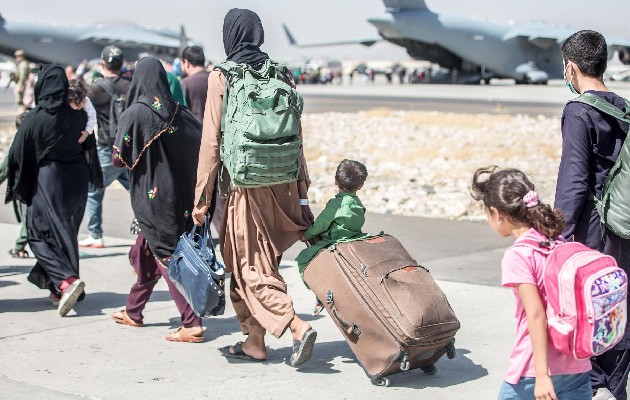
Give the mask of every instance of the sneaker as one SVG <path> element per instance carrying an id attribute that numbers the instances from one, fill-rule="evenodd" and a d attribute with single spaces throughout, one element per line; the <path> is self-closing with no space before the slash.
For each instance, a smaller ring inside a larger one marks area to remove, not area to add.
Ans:
<path id="1" fill-rule="evenodd" d="M 609 389 L 605 388 L 599 388 L 594 396 L 593 396 L 592 400 L 616 400 L 614 396 L 612 394 Z"/>
<path id="2" fill-rule="evenodd" d="M 98 248 L 104 248 L 104 242 L 102 238 L 94 238 L 90 236 L 88 236 L 88 237 L 78 242 L 79 247 Z"/>
<path id="3" fill-rule="evenodd" d="M 69 311 L 73 308 L 81 294 L 84 292 L 85 282 L 80 279 L 76 279 L 73 283 L 64 290 L 58 306 L 58 312 L 62 317 L 67 315 Z"/>

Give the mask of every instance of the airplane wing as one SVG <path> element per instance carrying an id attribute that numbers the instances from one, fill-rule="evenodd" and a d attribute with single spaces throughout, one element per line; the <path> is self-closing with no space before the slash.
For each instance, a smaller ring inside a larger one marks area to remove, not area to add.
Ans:
<path id="1" fill-rule="evenodd" d="M 503 37 L 504 41 L 519 37 L 524 37 L 531 43 L 539 48 L 546 49 L 550 47 L 551 45 L 564 42 L 564 40 L 576 31 L 564 28 L 540 26 L 522 26 L 511 31 Z M 618 50 L 626 47 L 630 47 L 630 39 L 607 36 L 605 36 L 608 47 L 613 50 Z"/>
<path id="2" fill-rule="evenodd" d="M 283 22 L 283 28 L 284 30 L 290 45 L 295 47 L 302 48 L 316 47 L 331 46 L 341 45 L 360 44 L 368 47 L 383 39 L 362 39 L 341 41 L 331 42 L 315 43 L 307 44 L 298 44 L 294 37 L 289 30 L 287 26 Z"/>
<path id="3" fill-rule="evenodd" d="M 175 38 L 170 35 L 162 35 L 157 32 L 140 28 L 127 26 L 104 26 L 95 29 L 84 34 L 77 38 L 77 41 L 81 41 L 90 40 L 101 45 L 107 45 L 111 44 L 123 47 L 137 47 L 139 48 L 151 46 L 173 48 L 179 48 L 181 44 L 180 38 Z"/>
<path id="4" fill-rule="evenodd" d="M 521 37 L 525 38 L 534 45 L 542 49 L 546 49 L 554 44 L 561 43 L 574 32 L 566 29 L 567 28 L 562 28 L 542 26 L 520 26 L 514 29 L 503 36 L 503 42 L 514 38 Z"/>

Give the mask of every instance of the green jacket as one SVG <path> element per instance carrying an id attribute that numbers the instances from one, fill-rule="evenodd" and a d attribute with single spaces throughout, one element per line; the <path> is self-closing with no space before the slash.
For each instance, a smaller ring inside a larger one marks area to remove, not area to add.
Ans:
<path id="1" fill-rule="evenodd" d="M 365 221 L 365 208 L 355 193 L 339 192 L 335 197 L 328 201 L 324 209 L 316 219 L 314 223 L 304 234 L 304 239 L 309 240 L 321 235 L 320 240 L 313 245 L 301 251 L 296 260 L 298 263 L 300 273 L 302 277 L 305 269 L 310 261 L 322 250 L 337 243 L 346 242 L 371 236 L 362 232 L 362 228 Z"/>
<path id="2" fill-rule="evenodd" d="M 167 72 L 167 77 L 169 85 L 170 91 L 174 99 L 179 102 L 183 106 L 187 106 L 184 94 L 179 79 L 173 73 Z"/>

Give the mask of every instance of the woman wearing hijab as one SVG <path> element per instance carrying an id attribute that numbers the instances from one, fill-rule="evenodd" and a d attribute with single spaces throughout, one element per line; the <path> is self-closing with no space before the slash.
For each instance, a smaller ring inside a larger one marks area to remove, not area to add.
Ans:
<path id="1" fill-rule="evenodd" d="M 87 199 L 88 179 L 88 168 L 79 139 L 87 121 L 87 114 L 82 110 L 74 111 L 67 104 L 68 81 L 64 71 L 60 66 L 47 65 L 40 71 L 35 90 L 36 106 L 25 118 L 17 133 L 9 154 L 9 176 L 7 200 L 20 201 L 27 204 L 27 231 L 29 245 L 38 260 L 27 279 L 40 288 L 50 290 L 50 301 L 59 301 L 58 310 L 61 316 L 65 316 L 74 306 L 77 300 L 83 295 L 85 283 L 79 277 L 79 258 L 77 238 Z"/>
<path id="2" fill-rule="evenodd" d="M 167 340 L 181 342 L 203 342 L 202 322 L 169 278 L 166 269 L 181 235 L 192 228 L 193 224 L 190 214 L 196 179 L 197 158 L 201 139 L 201 124 L 189 111 L 174 100 L 170 92 L 166 73 L 160 61 L 150 56 L 138 61 L 129 91 L 126 109 L 118 124 L 113 156 L 114 165 L 129 168 L 131 182 L 130 193 L 133 210 L 141 230 L 135 244 L 130 251 L 130 261 L 137 274 L 137 282 L 132 286 L 125 309 L 113 313 L 112 317 L 117 323 L 134 327 L 143 326 L 143 310 L 158 280 L 162 277 L 166 280 L 170 292 L 181 315 L 182 327 L 166 336 Z"/>
<path id="3" fill-rule="evenodd" d="M 301 154 L 301 170 L 297 182 L 257 188 L 228 188 L 229 180 L 220 179 L 220 192 L 228 195 L 220 234 L 222 255 L 227 269 L 232 272 L 230 296 L 243 334 L 248 335 L 245 341 L 219 349 L 225 357 L 253 361 L 262 361 L 266 359 L 265 335 L 266 331 L 278 338 L 289 328 L 293 337 L 293 353 L 290 361 L 293 366 L 298 366 L 310 358 L 316 335 L 311 326 L 296 315 L 285 283 L 279 272 L 279 265 L 283 252 L 300 239 L 300 234 L 310 226 L 313 217 L 308 206 L 300 206 L 299 198 L 305 199 L 309 183 L 305 160 Z M 226 79 L 220 71 L 216 69 L 210 73 L 199 160 L 193 217 L 196 224 L 202 224 L 210 205 L 215 179 L 220 168 L 221 119 L 223 98 Z M 223 27 L 223 42 L 228 61 L 249 65 L 259 70 L 269 57 L 259 49 L 265 39 L 262 24 L 258 16 L 250 10 L 232 9 L 226 15 Z"/>

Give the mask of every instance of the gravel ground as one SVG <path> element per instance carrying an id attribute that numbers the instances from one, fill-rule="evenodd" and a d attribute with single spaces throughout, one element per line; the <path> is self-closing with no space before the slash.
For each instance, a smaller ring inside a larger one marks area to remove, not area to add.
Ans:
<path id="1" fill-rule="evenodd" d="M 531 176 L 543 200 L 552 203 L 561 149 L 560 118 L 500 115 L 399 111 L 376 109 L 366 112 L 305 114 L 302 119 L 305 144 L 305 152 L 312 184 L 309 196 L 312 204 L 322 206 L 335 194 L 334 175 L 338 163 L 345 158 L 359 160 L 367 166 L 369 177 L 364 187 L 358 194 L 369 212 L 453 219 L 478 219 L 484 216 L 482 209 L 471 200 L 468 189 L 473 172 L 480 167 L 490 165 L 520 168 Z M 0 157 L 5 157 L 15 131 L 11 127 L 1 127 L 0 132 Z"/>
<path id="2" fill-rule="evenodd" d="M 369 212 L 398 214 L 451 219 L 477 219 L 483 216 L 483 210 L 470 199 L 469 187 L 473 172 L 480 167 L 491 165 L 520 168 L 530 175 L 544 201 L 552 203 L 561 149 L 560 118 L 499 115 L 396 111 L 383 109 L 354 113 L 338 113 L 310 114 L 303 116 L 303 129 L 305 137 L 305 152 L 312 184 L 309 196 L 313 204 L 322 205 L 335 194 L 334 173 L 337 165 L 344 158 L 359 160 L 367 166 L 369 176 L 363 189 L 358 194 Z"/>

